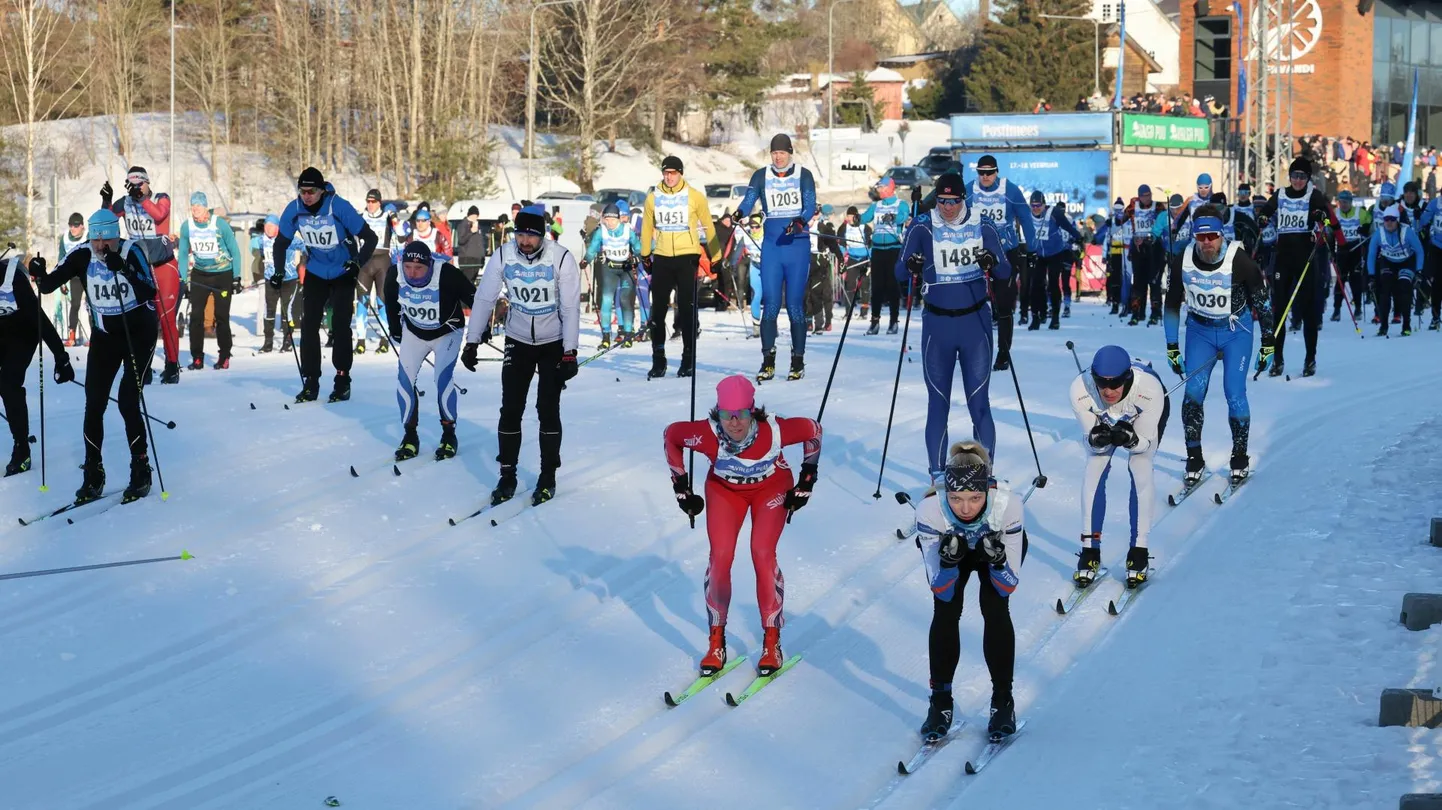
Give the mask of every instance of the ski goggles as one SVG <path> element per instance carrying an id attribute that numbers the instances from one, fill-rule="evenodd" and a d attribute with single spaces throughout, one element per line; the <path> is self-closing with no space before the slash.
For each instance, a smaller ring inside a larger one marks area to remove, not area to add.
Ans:
<path id="1" fill-rule="evenodd" d="M 937 197 L 935 201 L 938 206 L 955 206 L 959 205 L 963 202 L 962 198 L 956 197 Z"/>
<path id="2" fill-rule="evenodd" d="M 1133 371 L 1129 368 L 1125 373 L 1115 377 L 1104 377 L 1093 374 L 1093 378 L 1096 385 L 1099 389 L 1104 389 L 1113 390 L 1125 387 L 1133 378 Z"/>
<path id="3" fill-rule="evenodd" d="M 717 408 L 718 419 L 722 421 L 731 420 L 740 420 L 747 421 L 752 418 L 752 414 L 751 409 L 747 408 L 739 409 L 725 409 Z"/>
<path id="4" fill-rule="evenodd" d="M 1194 234 L 1193 238 L 1200 243 L 1211 243 L 1220 240 L 1223 234 L 1217 233 L 1203 232 Z"/>

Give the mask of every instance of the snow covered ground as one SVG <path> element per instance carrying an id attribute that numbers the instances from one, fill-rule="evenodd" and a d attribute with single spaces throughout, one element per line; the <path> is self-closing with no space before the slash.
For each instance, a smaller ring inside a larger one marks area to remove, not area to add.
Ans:
<path id="1" fill-rule="evenodd" d="M 923 485 L 924 391 L 917 362 L 905 363 L 881 498 L 873 500 L 900 337 L 849 335 L 826 413 L 821 483 L 781 540 L 788 618 L 782 643 L 804 662 L 739 709 L 723 705 L 722 693 L 745 686 L 745 667 L 682 707 L 666 709 L 660 696 L 689 682 L 705 641 L 705 535 L 675 509 L 658 438 L 665 423 L 689 416 L 687 380 L 645 381 L 649 351 L 618 351 L 586 367 L 564 395 L 565 443 L 557 499 L 499 523 L 446 521 L 477 508 L 494 483 L 499 362 L 461 374 L 460 456 L 444 463 L 408 461 L 397 479 L 385 463 L 398 439 L 392 356 L 359 357 L 352 402 L 284 408 L 298 386 L 291 356 L 252 356 L 254 292 L 236 300 L 239 345 L 230 372 L 186 372 L 179 386 L 147 389 L 150 409 L 179 427 L 156 432 L 169 501 L 156 496 L 66 525 L 60 518 L 22 529 L 14 519 L 65 503 L 79 482 L 81 388 L 45 385 L 49 493 L 38 494 L 39 470 L 0 483 L 0 573 L 193 552 L 195 560 L 0 582 L 0 806 L 7 808 L 314 808 L 333 795 L 347 808 L 677 808 L 760 802 L 771 808 L 1122 807 L 1392 808 L 1401 793 L 1442 789 L 1438 732 L 1375 727 L 1381 688 L 1438 685 L 1442 628 L 1412 634 L 1396 623 L 1402 594 L 1442 582 L 1442 552 L 1425 544 L 1426 519 L 1442 512 L 1442 374 L 1436 333 L 1382 341 L 1327 323 L 1317 378 L 1252 383 L 1254 481 L 1221 508 L 1206 493 L 1158 514 L 1155 582 L 1120 619 L 1104 613 L 1116 581 L 1063 621 L 1051 609 L 1074 567 L 1082 451 L 1065 392 L 1075 371 L 1065 339 L 1087 354 L 1109 341 L 1163 366 L 1160 329 L 1120 327 L 1095 304 L 1079 304 L 1061 332 L 1018 332 L 1014 355 L 1047 485 L 1027 505 L 1031 550 L 1011 606 L 1018 634 L 1017 699 L 1027 731 L 980 776 L 964 777 L 961 764 L 979 748 L 989 688 L 971 593 L 955 694 L 968 727 L 915 776 L 896 777 L 926 710 L 928 594 L 915 546 L 891 534 L 910 514 L 890 493 Z M 724 373 L 755 370 L 760 350 L 735 317 L 706 313 L 699 351 L 698 413 Z M 759 400 L 779 414 L 815 414 L 842 325 L 812 342 L 806 380 L 763 385 Z M 1000 474 L 1021 485 L 1036 474 L 1010 374 L 993 380 Z M 750 562 L 742 552 L 734 569 L 733 654 L 760 648 Z M 1105 563 L 1122 569 L 1126 475 L 1113 476 Z M 1183 462 L 1176 406 L 1159 456 L 1159 500 L 1176 485 Z M 1209 461 L 1223 467 L 1229 450 L 1219 379 L 1214 379 L 1205 443 Z M 112 488 L 126 478 L 123 431 L 112 407 L 106 448 Z M 421 433 L 426 455 L 438 437 L 430 382 Z M 527 418 L 523 486 L 536 474 L 535 422 Z M 952 436 L 969 434 L 965 407 L 957 401 Z"/>

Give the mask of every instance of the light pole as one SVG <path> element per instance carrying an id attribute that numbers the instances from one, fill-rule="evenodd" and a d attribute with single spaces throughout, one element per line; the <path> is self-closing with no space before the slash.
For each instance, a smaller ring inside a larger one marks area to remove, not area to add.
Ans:
<path id="1" fill-rule="evenodd" d="M 1100 33 L 1101 21 L 1088 17 L 1065 15 L 1037 14 L 1042 18 L 1091 22 L 1094 26 L 1095 41 L 1094 45 L 1095 55 L 1094 78 L 1094 96 L 1100 96 L 1099 85 L 1100 59 Z M 1121 43 L 1121 47 L 1125 48 L 1125 43 Z"/>
<path id="2" fill-rule="evenodd" d="M 170 2 L 170 39 L 169 118 L 169 143 L 170 159 L 169 176 L 167 180 L 172 195 L 177 194 L 180 190 L 176 181 L 175 170 L 175 32 L 176 28 L 175 13 L 175 1 Z"/>
<path id="3" fill-rule="evenodd" d="M 834 54 L 833 33 L 834 11 L 837 6 L 855 0 L 833 0 L 828 9 L 828 60 L 827 93 L 828 130 L 826 179 L 829 183 L 832 179 L 831 174 L 833 170 L 834 112 Z"/>
<path id="4" fill-rule="evenodd" d="M 580 0 L 546 0 L 533 5 L 530 14 L 530 23 L 527 94 L 526 101 L 526 126 L 525 149 L 527 199 L 533 199 L 532 186 L 532 164 L 534 157 L 536 86 L 537 82 L 536 63 L 537 40 L 536 29 L 536 13 L 540 8 L 580 2 Z M 582 148 L 589 148 L 589 145 L 582 145 Z"/>

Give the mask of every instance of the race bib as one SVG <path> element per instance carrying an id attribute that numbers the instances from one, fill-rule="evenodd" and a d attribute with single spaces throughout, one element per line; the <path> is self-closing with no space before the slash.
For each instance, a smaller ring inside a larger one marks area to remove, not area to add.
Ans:
<path id="1" fill-rule="evenodd" d="M 319 250 L 328 250 L 336 248 L 340 241 L 338 233 L 332 220 L 328 217 L 313 217 L 302 220 L 298 228 L 301 239 L 308 249 Z"/>
<path id="2" fill-rule="evenodd" d="M 982 278 L 982 272 L 977 260 L 983 245 L 978 226 L 970 225 L 959 228 L 935 228 L 933 235 L 933 263 L 935 274 L 935 284 L 959 283 Z"/>

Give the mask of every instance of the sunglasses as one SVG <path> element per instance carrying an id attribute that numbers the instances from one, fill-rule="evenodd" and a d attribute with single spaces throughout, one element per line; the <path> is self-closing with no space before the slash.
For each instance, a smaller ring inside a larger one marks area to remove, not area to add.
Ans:
<path id="1" fill-rule="evenodd" d="M 936 204 L 942 206 L 955 206 L 960 205 L 963 201 L 959 198 L 936 198 Z"/>
<path id="2" fill-rule="evenodd" d="M 997 169 L 978 169 L 977 174 L 981 176 L 989 176 L 997 174 Z"/>
<path id="3" fill-rule="evenodd" d="M 1221 239 L 1222 235 L 1217 233 L 1200 233 L 1193 236 L 1199 242 L 1213 242 Z"/>
<path id="4" fill-rule="evenodd" d="M 1289 175 L 1291 179 L 1305 179 L 1309 176 L 1305 173 L 1301 172 L 1293 172 Z"/>
<path id="5" fill-rule="evenodd" d="M 717 411 L 719 419 L 723 421 L 730 420 L 749 420 L 753 414 L 749 408 L 732 410 L 718 408 Z"/>
<path id="6" fill-rule="evenodd" d="M 1113 378 L 1094 378 L 1096 383 L 1097 387 L 1101 389 L 1112 390 L 1123 388 L 1130 379 L 1130 375 Z"/>

